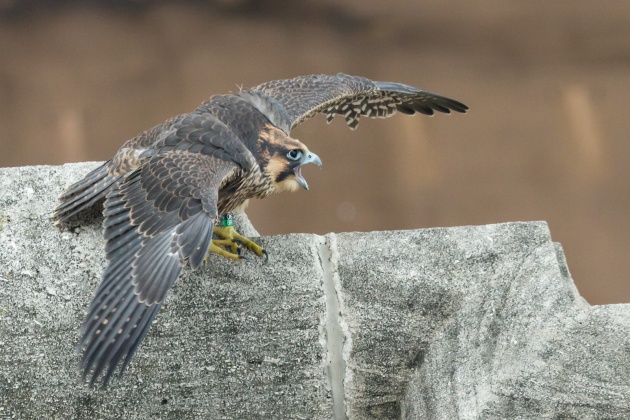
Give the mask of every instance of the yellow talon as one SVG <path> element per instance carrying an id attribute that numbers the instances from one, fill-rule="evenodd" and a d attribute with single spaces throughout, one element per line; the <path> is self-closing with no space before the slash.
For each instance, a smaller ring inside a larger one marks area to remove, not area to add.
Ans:
<path id="1" fill-rule="evenodd" d="M 240 244 L 244 246 L 260 257 L 265 257 L 265 262 L 268 258 L 268 254 L 262 247 L 236 231 L 233 226 L 214 226 L 214 233 L 222 239 L 213 239 L 208 253 L 215 253 L 230 259 L 241 261 L 246 258 L 239 255 Z M 231 249 L 228 251 L 221 247 L 225 247 Z"/>
<path id="2" fill-rule="evenodd" d="M 239 245 L 235 242 L 231 240 L 221 239 L 214 239 L 212 242 L 214 246 L 219 247 L 224 247 L 228 248 L 229 247 L 232 254 L 238 255 L 239 251 Z"/>
<path id="3" fill-rule="evenodd" d="M 235 252 L 233 253 L 224 249 L 219 246 L 215 244 L 215 239 L 210 246 L 204 262 L 207 262 L 210 253 L 214 253 L 222 256 L 232 260 L 239 261 L 243 260 L 243 258 Z M 219 242 L 224 242 L 222 241 L 216 241 Z"/>

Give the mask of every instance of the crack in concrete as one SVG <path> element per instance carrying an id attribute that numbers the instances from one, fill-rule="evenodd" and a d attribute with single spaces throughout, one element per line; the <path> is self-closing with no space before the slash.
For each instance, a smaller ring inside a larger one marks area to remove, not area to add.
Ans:
<path id="1" fill-rule="evenodd" d="M 327 372 L 331 387 L 333 411 L 333 419 L 338 420 L 346 420 L 348 417 L 346 412 L 344 383 L 346 366 L 343 356 L 344 343 L 346 338 L 341 324 L 339 299 L 335 285 L 338 281 L 337 264 L 338 253 L 336 247 L 335 235 L 331 233 L 323 237 L 317 236 L 318 253 L 323 273 L 323 286 L 326 304 L 326 338 Z"/>

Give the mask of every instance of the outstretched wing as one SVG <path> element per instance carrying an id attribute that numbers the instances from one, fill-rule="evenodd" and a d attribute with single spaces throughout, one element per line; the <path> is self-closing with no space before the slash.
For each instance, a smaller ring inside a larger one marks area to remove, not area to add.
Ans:
<path id="1" fill-rule="evenodd" d="M 326 114 L 328 123 L 332 120 L 335 114 L 342 114 L 350 128 L 354 129 L 358 124 L 360 117 L 383 118 L 389 117 L 399 111 L 406 114 L 413 114 L 417 112 L 427 115 L 433 115 L 435 111 L 446 113 L 453 111 L 464 113 L 468 110 L 467 106 L 457 101 L 404 84 L 389 82 L 381 82 L 339 73 L 335 75 L 315 75 L 298 77 L 293 79 L 272 81 L 254 87 L 250 91 L 263 93 L 281 104 L 286 112 L 291 129 L 318 113 Z"/>
<path id="2" fill-rule="evenodd" d="M 202 118 L 191 116 L 189 123 L 179 129 L 153 156 L 147 157 L 141 167 L 131 174 L 121 186 L 108 194 L 105 203 L 105 232 L 107 265 L 83 326 L 83 337 L 79 346 L 84 348 L 82 363 L 84 379 L 91 374 L 91 386 L 104 371 L 103 388 L 107 385 L 118 364 L 123 360 L 122 373 L 149 329 L 167 293 L 179 275 L 182 267 L 188 263 L 195 269 L 201 264 L 211 243 L 214 225 L 218 217 L 217 212 L 218 190 L 223 182 L 238 175 L 245 168 L 234 157 L 234 150 L 241 150 L 240 143 L 219 121 L 209 116 Z"/>

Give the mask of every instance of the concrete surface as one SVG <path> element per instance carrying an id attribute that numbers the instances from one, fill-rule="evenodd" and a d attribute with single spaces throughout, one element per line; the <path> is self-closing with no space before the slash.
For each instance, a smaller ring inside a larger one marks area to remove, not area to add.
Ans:
<path id="1" fill-rule="evenodd" d="M 268 264 L 255 259 L 241 265 L 215 257 L 197 273 L 186 270 L 171 292 L 157 320 L 122 379 L 115 380 L 107 391 L 91 391 L 79 381 L 78 328 L 104 265 L 100 223 L 97 213 L 84 218 L 81 225 L 60 232 L 48 219 L 61 190 L 97 164 L 84 164 L 0 169 L 0 418 L 279 418 L 382 418 L 629 418 L 630 409 L 630 305 L 590 306 L 580 297 L 570 277 L 560 246 L 552 242 L 545 222 L 400 231 L 264 237 L 259 240 L 271 253 Z"/>

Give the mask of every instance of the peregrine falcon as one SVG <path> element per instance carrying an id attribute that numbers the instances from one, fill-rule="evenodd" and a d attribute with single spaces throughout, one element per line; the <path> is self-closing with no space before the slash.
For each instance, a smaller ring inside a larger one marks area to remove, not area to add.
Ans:
<path id="1" fill-rule="evenodd" d="M 230 226 L 220 226 L 223 216 L 241 208 L 250 198 L 262 198 L 278 192 L 309 188 L 301 172 L 302 165 L 313 163 L 321 166 L 321 159 L 300 141 L 290 137 L 290 130 L 317 113 L 324 113 L 329 123 L 335 115 L 341 115 L 351 129 L 355 129 L 361 117 L 386 118 L 396 113 L 433 115 L 435 111 L 465 113 L 469 108 L 460 102 L 404 84 L 374 81 L 341 73 L 336 75 L 313 75 L 268 82 L 237 93 L 213 96 L 192 112 L 174 117 L 128 140 L 111 159 L 71 186 L 59 199 L 63 202 L 54 210 L 53 219 L 62 226 L 76 214 L 104 200 L 104 234 L 107 264 L 83 325 L 81 338 L 83 380 L 89 380 L 92 387 L 103 374 L 101 385 L 106 388 L 119 363 L 121 376 L 148 331 L 164 299 L 185 265 L 198 268 L 211 252 L 235 260 L 242 260 L 240 245 L 262 257 L 267 255 L 263 248 L 239 234 Z"/>

